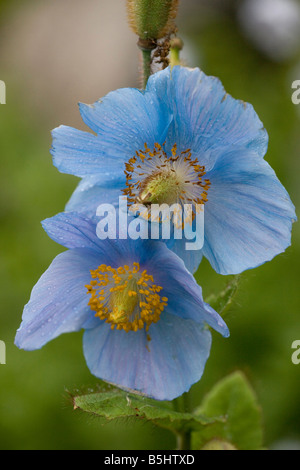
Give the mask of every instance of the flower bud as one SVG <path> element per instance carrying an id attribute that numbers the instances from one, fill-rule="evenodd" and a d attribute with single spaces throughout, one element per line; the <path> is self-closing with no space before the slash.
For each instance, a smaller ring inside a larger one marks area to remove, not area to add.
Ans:
<path id="1" fill-rule="evenodd" d="M 127 5 L 129 21 L 132 30 L 143 40 L 156 40 L 162 38 L 175 30 L 175 25 L 174 21 L 177 14 L 179 0 L 127 0 Z"/>

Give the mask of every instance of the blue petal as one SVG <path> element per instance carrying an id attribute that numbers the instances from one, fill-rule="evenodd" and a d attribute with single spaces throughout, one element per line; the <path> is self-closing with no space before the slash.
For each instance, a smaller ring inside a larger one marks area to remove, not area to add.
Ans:
<path id="1" fill-rule="evenodd" d="M 109 176 L 113 177 L 117 175 L 120 177 L 123 176 L 123 167 L 119 159 L 115 157 L 113 153 L 110 156 L 109 164 L 107 158 L 109 151 L 98 137 L 90 133 L 78 130 L 65 126 L 60 126 L 52 131 L 53 139 L 53 143 L 51 151 L 54 165 L 63 173 L 69 173 L 77 176 L 82 177 L 96 173 L 102 173 L 104 183 Z"/>
<path id="2" fill-rule="evenodd" d="M 117 231 L 117 239 L 111 239 L 101 240 L 97 237 L 96 230 L 97 222 L 96 218 L 91 219 L 84 214 L 73 212 L 64 212 L 57 215 L 42 222 L 43 227 L 49 237 L 61 245 L 69 249 L 80 248 L 85 248 L 94 250 L 103 257 L 101 262 L 115 267 L 130 263 L 138 262 L 142 255 L 148 251 L 148 247 L 154 242 L 140 239 L 136 240 L 127 239 L 127 227 L 121 227 L 119 232 Z M 124 239 L 118 238 L 120 231 Z"/>
<path id="3" fill-rule="evenodd" d="M 96 269 L 99 265 L 99 260 L 92 250 L 74 250 L 65 252 L 56 257 L 48 269 L 42 276 L 33 289 L 29 303 L 25 306 L 21 326 L 16 335 L 15 343 L 20 349 L 33 350 L 40 348 L 53 339 L 64 333 L 78 331 L 82 328 L 94 328 L 99 321 L 94 316 L 88 305 L 88 298 L 86 286 L 91 280 L 90 270 Z"/>
<path id="4" fill-rule="evenodd" d="M 124 158 L 127 159 L 134 156 L 136 151 L 144 148 L 144 143 L 147 143 L 150 148 L 153 148 L 155 142 L 163 142 L 166 136 L 167 129 L 173 117 L 168 112 L 167 108 L 158 98 L 155 93 L 146 92 L 131 88 L 123 88 L 110 93 L 100 100 L 92 105 L 80 104 L 80 111 L 83 121 L 100 137 L 101 143 L 105 146 L 108 156 Z"/>
<path id="5" fill-rule="evenodd" d="M 211 187 L 208 192 L 208 201 L 205 206 L 205 239 L 203 253 L 209 260 L 215 270 L 222 274 L 236 274 L 248 269 L 253 268 L 271 259 L 278 254 L 283 252 L 291 243 L 291 230 L 292 224 L 296 219 L 295 209 L 286 191 L 267 162 L 259 157 L 254 153 L 241 149 L 225 154 L 219 158 L 214 168 L 207 176 L 211 182 Z"/>
<path id="6" fill-rule="evenodd" d="M 227 149 L 233 146 L 243 146 L 253 150 L 263 157 L 266 153 L 268 142 L 268 135 L 256 113 L 251 105 L 233 98 L 226 93 L 220 80 L 214 77 L 207 76 L 197 68 L 191 69 L 185 67 L 175 66 L 172 71 L 168 68 L 162 72 L 152 75 L 149 80 L 147 90 L 157 93 L 159 99 L 169 106 L 169 111 L 173 116 L 173 121 L 168 133 L 167 144 L 168 150 L 176 143 L 181 151 L 191 148 L 193 154 L 198 157 L 203 165 L 210 167 L 215 149 Z"/>
<path id="7" fill-rule="evenodd" d="M 185 319 L 190 319 L 200 324 L 206 323 L 225 337 L 229 337 L 229 331 L 227 326 L 221 317 L 207 304 L 203 301 L 202 290 L 191 274 L 186 268 L 182 260 L 167 248 L 163 243 L 153 242 L 152 248 L 149 244 L 144 256 L 145 259 L 141 261 L 143 267 L 147 269 L 148 273 L 153 275 L 155 284 L 164 288 L 159 295 L 168 298 L 168 303 L 167 310 L 170 314 L 178 316 Z"/>
<path id="8" fill-rule="evenodd" d="M 70 249 L 77 248 L 87 248 L 99 251 L 99 240 L 96 234 L 96 223 L 84 214 L 73 213 L 69 212 L 70 213 L 61 213 L 51 218 L 45 219 L 42 223 L 42 225 L 47 234 L 56 242 L 65 247 Z"/>
<path id="9" fill-rule="evenodd" d="M 98 205 L 108 203 L 116 206 L 118 202 L 118 198 L 122 195 L 121 189 L 125 187 L 125 178 L 119 178 L 114 180 L 113 175 L 106 181 L 103 180 L 102 176 L 98 175 L 86 177 L 80 182 L 66 206 L 66 211 L 72 211 L 79 212 L 91 217 L 95 216 Z M 106 182 L 108 186 L 104 186 Z"/>
<path id="10" fill-rule="evenodd" d="M 136 89 L 127 89 L 114 90 L 101 100 L 91 105 L 80 104 L 80 112 L 85 123 L 98 134 L 97 136 L 62 125 L 53 131 L 53 145 L 51 151 L 54 163 L 61 172 L 73 174 L 82 177 L 100 172 L 100 176 L 122 177 L 124 169 L 122 163 L 134 156 L 136 151 L 143 149 L 145 143 L 152 148 L 155 142 L 164 142 L 172 117 L 168 112 L 167 107 L 161 103 L 155 94 L 142 92 Z"/>
<path id="11" fill-rule="evenodd" d="M 51 218 L 47 219 L 42 222 L 43 227 L 47 233 L 53 240 L 69 249 L 80 248 L 85 248 L 94 250 L 99 255 L 101 255 L 101 262 L 114 267 L 118 267 L 127 263 L 129 258 L 133 258 L 135 262 L 139 252 L 137 248 L 143 242 L 140 240 L 136 241 L 115 239 L 100 240 L 97 236 L 96 231 L 96 220 L 88 218 L 84 214 L 80 214 L 75 212 L 61 213 Z"/>
<path id="12" fill-rule="evenodd" d="M 202 250 L 186 250 L 186 243 L 190 243 L 190 240 L 188 240 L 183 237 L 182 240 L 176 240 L 172 239 L 168 241 L 166 241 L 166 245 L 178 256 L 183 260 L 186 267 L 193 275 L 196 272 L 201 262 L 203 255 Z"/>
<path id="13" fill-rule="evenodd" d="M 105 323 L 95 329 L 86 331 L 84 335 L 84 354 L 90 371 L 97 377 L 126 389 L 134 390 L 158 400 L 171 400 L 188 391 L 191 385 L 199 381 L 203 373 L 206 362 L 209 356 L 211 344 L 211 333 L 192 321 L 181 319 L 165 313 L 158 323 L 150 327 L 149 334 L 152 340 L 148 342 L 144 329 L 137 332 L 128 332 L 113 330 Z"/>

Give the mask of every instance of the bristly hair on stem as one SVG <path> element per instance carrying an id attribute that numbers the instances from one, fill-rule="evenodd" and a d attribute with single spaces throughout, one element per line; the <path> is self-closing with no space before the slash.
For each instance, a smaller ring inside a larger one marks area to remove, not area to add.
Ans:
<path id="1" fill-rule="evenodd" d="M 139 37 L 138 45 L 142 52 L 142 60 L 143 62 L 142 69 L 143 76 L 142 85 L 144 89 L 149 77 L 153 72 L 153 61 L 161 66 L 161 68 L 166 68 L 169 64 L 170 40 L 172 35 L 176 33 L 175 19 L 177 15 L 179 0 L 127 0 L 127 5 L 129 24 L 131 28 Z"/>
<path id="2" fill-rule="evenodd" d="M 148 79 L 152 73 L 152 59 L 153 61 L 152 52 L 155 48 L 156 50 L 157 45 L 156 41 L 152 40 L 144 40 L 140 38 L 138 42 L 138 46 L 142 52 L 142 87 L 145 88 L 147 84 Z"/>

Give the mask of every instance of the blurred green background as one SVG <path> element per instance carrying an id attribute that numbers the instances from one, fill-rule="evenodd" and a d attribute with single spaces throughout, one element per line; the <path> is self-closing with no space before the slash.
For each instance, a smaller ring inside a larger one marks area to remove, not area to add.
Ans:
<path id="1" fill-rule="evenodd" d="M 15 332 L 20 324 L 23 306 L 28 300 L 32 287 L 61 248 L 48 238 L 41 228 L 40 221 L 61 211 L 77 182 L 76 178 L 60 174 L 52 165 L 49 149 L 51 145 L 50 130 L 62 123 L 82 128 L 76 101 L 93 102 L 111 89 L 126 86 L 137 86 L 138 52 L 135 46 L 136 38 L 127 28 L 124 0 L 93 0 L 5 1 L 0 2 L 0 79 L 7 83 L 7 105 L 0 105 L 0 153 L 1 157 L 0 212 L 1 227 L 0 276 L 0 337 L 7 345 L 7 365 L 0 365 L 0 449 L 173 449 L 175 444 L 174 436 L 144 423 L 134 422 L 101 426 L 97 420 L 73 411 L 66 391 L 87 386 L 93 387 L 98 381 L 90 375 L 83 358 L 81 342 L 82 333 L 64 335 L 37 352 L 19 351 L 14 345 Z M 293 246 L 270 263 L 243 274 L 240 289 L 227 321 L 231 331 L 231 338 L 226 340 L 214 333 L 212 352 L 202 381 L 192 388 L 192 405 L 196 405 L 215 382 L 236 369 L 244 370 L 255 389 L 263 410 L 266 447 L 300 448 L 300 367 L 291 363 L 291 343 L 300 338 L 299 272 L 300 239 L 299 225 L 295 223 L 293 231 Z M 216 1 L 184 0 L 178 21 L 179 30 L 186 44 L 183 56 L 188 66 L 199 66 L 208 74 L 220 77 L 227 91 L 235 97 L 252 103 L 270 135 L 269 151 L 266 158 L 288 190 L 295 205 L 299 206 L 300 107 L 291 103 L 291 83 L 300 78 L 300 51 L 296 49 L 284 58 L 276 59 L 253 44 L 246 36 L 236 14 L 241 2 L 228 0 Z M 205 260 L 196 274 L 206 296 L 223 287 L 227 279 L 214 273 Z"/>

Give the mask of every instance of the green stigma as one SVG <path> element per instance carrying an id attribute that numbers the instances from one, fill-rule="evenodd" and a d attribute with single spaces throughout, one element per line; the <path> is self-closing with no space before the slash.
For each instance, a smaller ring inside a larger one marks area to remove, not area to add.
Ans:
<path id="1" fill-rule="evenodd" d="M 112 289 L 109 301 L 109 306 L 111 310 L 111 319 L 117 324 L 122 322 L 126 322 L 130 318 L 138 304 L 138 294 L 137 283 L 135 277 L 129 281 L 126 281 L 122 286 L 122 284 L 116 289 Z"/>
<path id="2" fill-rule="evenodd" d="M 144 180 L 138 197 L 138 201 L 143 204 L 161 204 L 165 203 L 170 205 L 176 202 L 178 197 L 180 193 L 180 182 L 176 173 L 175 170 L 169 170 L 167 171 L 154 173 Z"/>

